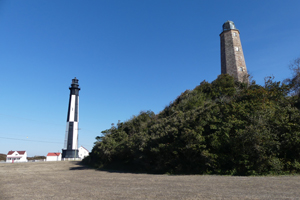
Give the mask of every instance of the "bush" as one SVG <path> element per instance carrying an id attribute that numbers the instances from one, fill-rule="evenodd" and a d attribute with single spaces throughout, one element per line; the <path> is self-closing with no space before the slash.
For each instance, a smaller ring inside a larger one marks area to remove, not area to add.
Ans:
<path id="1" fill-rule="evenodd" d="M 251 175 L 266 174 L 299 173 L 300 153 L 300 114 L 297 106 L 298 98 L 288 96 L 289 90 L 288 86 L 275 81 L 271 78 L 266 79 L 265 87 L 254 84 L 249 85 L 237 82 L 230 75 L 220 75 L 216 80 L 210 83 L 204 81 L 192 91 L 187 90 L 178 97 L 157 115 L 150 111 L 143 112 L 129 120 L 118 124 L 109 129 L 102 132 L 102 136 L 96 138 L 95 145 L 90 156 L 83 161 L 99 168 L 109 168 L 156 173 L 178 174 L 178 173 Z"/>

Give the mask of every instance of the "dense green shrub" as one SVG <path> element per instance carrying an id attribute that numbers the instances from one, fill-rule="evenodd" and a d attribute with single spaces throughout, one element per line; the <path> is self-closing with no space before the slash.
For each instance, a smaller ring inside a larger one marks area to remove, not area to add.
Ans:
<path id="1" fill-rule="evenodd" d="M 89 157 L 83 160 L 87 163 L 101 168 L 118 169 L 156 173 L 169 173 L 173 174 L 180 173 L 249 175 L 266 174 L 300 173 L 300 123 L 299 100 L 297 96 L 288 96 L 290 86 L 275 81 L 271 78 L 267 78 L 264 87 L 255 84 L 249 85 L 237 82 L 230 75 L 220 75 L 216 80 L 210 83 L 204 81 L 192 91 L 187 90 L 162 111 L 155 115 L 152 111 L 143 112 L 127 121 L 113 125 L 109 130 L 101 131 L 103 135 L 96 138 L 95 145 Z"/>

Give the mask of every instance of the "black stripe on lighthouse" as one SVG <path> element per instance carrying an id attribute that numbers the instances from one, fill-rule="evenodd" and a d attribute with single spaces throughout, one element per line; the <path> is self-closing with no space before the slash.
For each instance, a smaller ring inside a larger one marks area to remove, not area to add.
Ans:
<path id="1" fill-rule="evenodd" d="M 78 122 L 78 112 L 79 108 L 78 103 L 79 96 L 77 95 L 76 94 L 75 101 L 75 106 L 74 121 L 77 122 Z"/>
<path id="2" fill-rule="evenodd" d="M 69 122 L 68 134 L 67 149 L 70 150 L 72 149 L 73 141 L 73 132 L 74 122 Z"/>
<path id="3" fill-rule="evenodd" d="M 69 118 L 71 105 L 71 99 L 72 95 L 70 91 L 69 103 L 67 117 L 67 122 L 69 122 Z"/>

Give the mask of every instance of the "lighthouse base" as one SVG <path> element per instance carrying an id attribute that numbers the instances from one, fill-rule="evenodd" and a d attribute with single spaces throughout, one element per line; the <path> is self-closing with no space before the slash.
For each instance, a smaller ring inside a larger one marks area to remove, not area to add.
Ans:
<path id="1" fill-rule="evenodd" d="M 79 158 L 78 154 L 78 150 L 67 150 L 63 149 L 62 152 L 62 158 Z"/>

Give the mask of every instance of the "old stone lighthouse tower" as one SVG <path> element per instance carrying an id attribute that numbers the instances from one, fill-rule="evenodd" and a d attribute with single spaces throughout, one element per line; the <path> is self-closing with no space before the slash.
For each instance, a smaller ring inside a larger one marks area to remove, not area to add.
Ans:
<path id="1" fill-rule="evenodd" d="M 220 33 L 221 47 L 221 73 L 224 74 L 228 74 L 234 77 L 236 81 L 244 82 L 248 82 L 248 75 L 246 66 L 244 56 L 240 39 L 240 34 L 238 29 L 237 29 L 232 21 L 226 21 L 223 25 L 223 30 L 221 34 Z"/>

